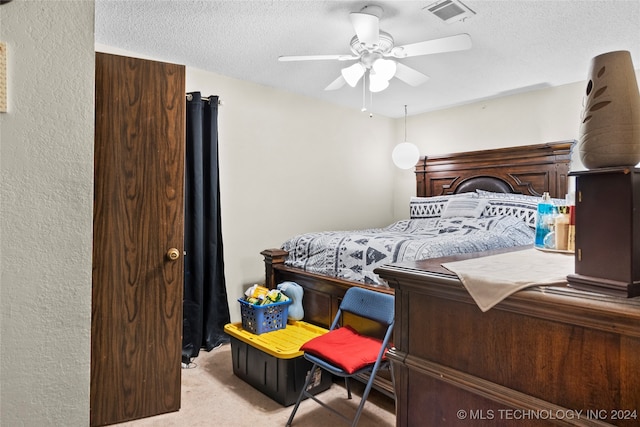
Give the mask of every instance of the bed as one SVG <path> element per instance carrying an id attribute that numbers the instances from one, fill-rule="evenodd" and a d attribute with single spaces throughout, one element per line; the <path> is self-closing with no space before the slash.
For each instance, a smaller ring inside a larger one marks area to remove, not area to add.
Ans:
<path id="1" fill-rule="evenodd" d="M 433 226 L 434 221 L 455 230 L 450 240 L 458 240 L 465 227 L 473 218 L 441 218 L 451 199 L 468 197 L 471 193 L 476 199 L 487 198 L 488 203 L 483 212 L 485 228 L 507 228 L 516 234 L 524 232 L 510 219 L 494 219 L 506 216 L 515 216 L 532 227 L 535 220 L 535 206 L 543 192 L 549 192 L 552 198 L 564 198 L 568 185 L 568 176 L 571 151 L 574 141 L 561 141 L 541 144 L 423 157 L 419 161 L 415 168 L 416 182 L 416 195 L 410 202 L 411 219 L 392 224 L 385 232 L 392 234 L 402 228 L 408 229 Z M 345 274 L 326 274 L 320 269 L 304 269 L 300 262 L 290 261 L 290 253 L 282 247 L 295 250 L 295 242 L 291 242 L 278 248 L 262 250 L 265 264 L 265 284 L 271 288 L 284 281 L 294 281 L 304 288 L 303 304 L 306 321 L 327 328 L 336 313 L 341 298 L 349 287 L 356 286 L 373 288 L 381 292 L 393 293 L 393 290 L 373 276 L 355 277 L 351 270 Z M 426 258 L 451 254 L 433 250 L 430 255 L 428 246 L 411 240 L 392 244 L 395 251 L 416 252 L 414 259 Z M 384 257 L 371 265 L 371 270 L 383 264 L 397 262 L 394 257 Z M 469 245 L 465 252 L 487 250 L 486 244 Z M 345 236 L 330 235 L 324 239 L 339 239 Z M 415 219 L 422 220 L 422 225 L 410 222 Z M 521 240 L 513 238 L 513 247 Z"/>
<path id="2" fill-rule="evenodd" d="M 411 203 L 414 214 L 410 219 L 401 220 L 382 228 L 358 230 L 313 232 L 292 237 L 283 243 L 282 249 L 289 253 L 285 265 L 306 271 L 376 287 L 388 287 L 387 283 L 373 271 L 385 264 L 441 257 L 461 253 L 468 253 L 530 244 L 534 238 L 534 229 L 521 219 L 503 212 L 495 215 L 489 212 L 488 199 L 474 192 L 444 199 L 444 206 L 439 214 L 430 213 L 428 218 L 414 216 L 419 211 L 428 211 L 417 197 Z"/>

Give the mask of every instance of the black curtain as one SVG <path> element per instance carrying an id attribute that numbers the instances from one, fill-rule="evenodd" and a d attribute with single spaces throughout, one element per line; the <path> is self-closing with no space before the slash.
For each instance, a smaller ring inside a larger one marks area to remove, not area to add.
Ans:
<path id="1" fill-rule="evenodd" d="M 184 297 L 183 308 L 184 314 L 182 359 L 185 364 L 198 355 L 201 348 L 208 350 L 230 341 L 224 330 L 224 325 L 230 322 L 230 317 L 225 283 L 221 226 L 218 154 L 218 96 L 210 96 L 208 101 L 203 101 L 200 92 L 194 92 L 187 95 L 186 127 L 185 180 L 185 222 Z"/>

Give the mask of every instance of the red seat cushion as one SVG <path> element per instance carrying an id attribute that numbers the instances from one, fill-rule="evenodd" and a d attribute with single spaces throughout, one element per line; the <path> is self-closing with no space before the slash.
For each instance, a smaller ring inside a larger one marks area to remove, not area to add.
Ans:
<path id="1" fill-rule="evenodd" d="M 377 339 L 361 335 L 352 328 L 348 326 L 344 326 L 333 330 L 325 334 L 312 339 L 301 346 L 300 350 L 319 357 L 351 374 L 364 367 L 375 362 L 381 347 L 383 341 Z"/>

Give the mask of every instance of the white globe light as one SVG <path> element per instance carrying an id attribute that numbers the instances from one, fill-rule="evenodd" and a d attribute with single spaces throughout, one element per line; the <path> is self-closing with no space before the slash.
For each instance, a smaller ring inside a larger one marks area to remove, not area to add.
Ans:
<path id="1" fill-rule="evenodd" d="M 409 169 L 413 167 L 417 164 L 420 155 L 418 148 L 413 144 L 408 142 L 404 142 L 397 145 L 394 149 L 392 153 L 392 159 L 394 163 L 398 168 L 405 169 Z"/>

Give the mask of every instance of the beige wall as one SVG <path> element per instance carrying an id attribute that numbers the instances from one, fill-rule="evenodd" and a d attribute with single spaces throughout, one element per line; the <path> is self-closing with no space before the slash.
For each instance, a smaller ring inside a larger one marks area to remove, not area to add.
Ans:
<path id="1" fill-rule="evenodd" d="M 411 116 L 407 119 L 407 139 L 419 147 L 421 155 L 432 155 L 561 141 L 578 139 L 582 110 L 582 103 L 587 84 L 586 80 L 580 82 L 472 103 L 457 107 Z M 394 184 L 394 218 L 402 218 L 408 215 L 408 198 L 415 194 L 413 174 L 397 172 Z M 578 152 L 573 150 L 571 170 L 584 170 Z M 401 140 L 404 136 L 404 126 L 397 125 L 396 139 Z M 636 79 L 640 83 L 640 69 L 636 69 Z M 572 178 L 569 183 L 571 191 L 574 184 Z"/>
<path id="2" fill-rule="evenodd" d="M 8 113 L 0 113 L 0 235 L 0 254 L 0 426 L 86 426 L 89 422 L 91 280 L 93 160 L 94 1 L 16 1 L 0 6 L 0 40 L 8 45 Z"/>
<path id="3" fill-rule="evenodd" d="M 391 143 L 394 131 L 394 120 L 382 117 L 371 118 L 359 111 L 346 109 L 300 96 L 194 69 L 187 69 L 187 91 L 201 91 L 203 95 L 218 94 L 224 102 L 219 111 L 219 135 L 221 198 L 226 277 L 232 320 L 239 321 L 239 304 L 235 301 L 249 284 L 263 281 L 264 271 L 260 250 L 279 246 L 285 239 L 301 232 L 332 229 L 351 229 L 386 225 L 392 221 L 392 181 L 394 170 L 390 160 Z"/>
<path id="4" fill-rule="evenodd" d="M 483 101 L 457 107 L 409 117 L 407 122 L 408 138 L 419 147 L 421 155 L 430 155 L 534 144 L 566 140 L 576 140 L 578 135 L 585 81 L 572 84 Z M 413 176 L 402 175 L 395 181 L 394 200 L 394 212 L 396 217 L 406 216 L 408 212 L 408 198 L 416 193 L 413 184 Z M 582 168 L 578 161 L 573 165 L 574 169 Z"/>

